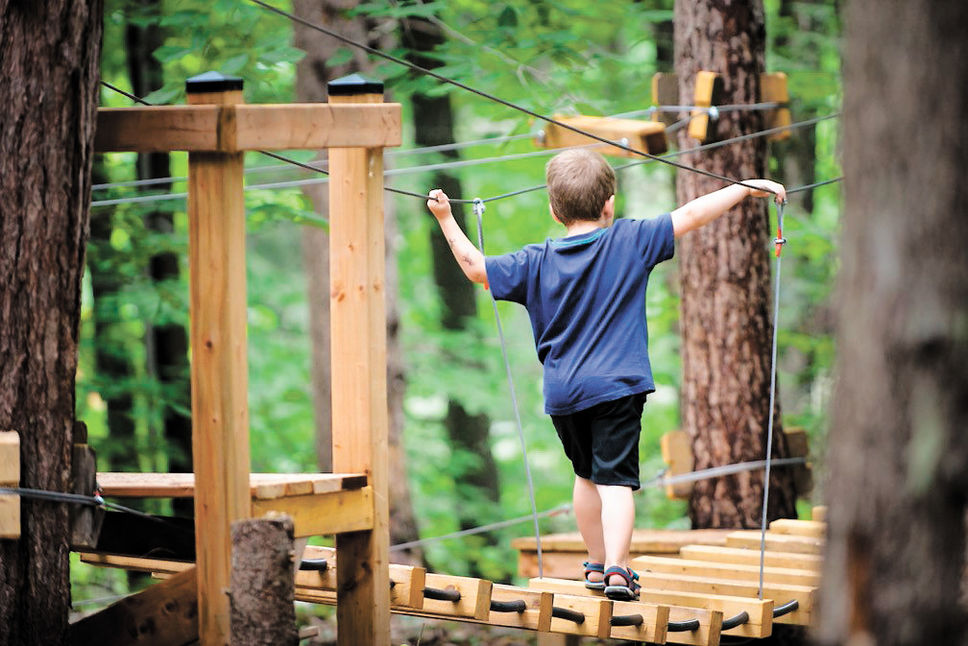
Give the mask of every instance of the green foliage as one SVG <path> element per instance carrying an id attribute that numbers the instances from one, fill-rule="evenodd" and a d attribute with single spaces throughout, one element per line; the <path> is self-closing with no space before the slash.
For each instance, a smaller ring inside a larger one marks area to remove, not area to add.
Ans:
<path id="1" fill-rule="evenodd" d="M 541 113 L 611 114 L 649 106 L 651 73 L 657 69 L 654 26 L 671 18 L 671 0 L 627 3 L 462 0 L 408 3 L 371 0 L 351 10 L 393 25 L 402 18 L 428 18 L 442 24 L 448 41 L 432 55 L 444 64 L 437 71 Z M 501 503 L 469 502 L 482 523 L 530 514 L 520 447 L 487 291 L 478 291 L 478 320 L 464 332 L 446 331 L 439 324 L 440 305 L 432 279 L 428 232 L 433 223 L 420 200 L 387 193 L 387 199 L 399 222 L 399 301 L 407 383 L 404 438 L 412 497 L 422 537 L 455 532 L 461 465 L 478 457 L 453 453 L 442 425 L 448 398 L 458 399 L 471 414 L 486 413 L 492 421 L 491 440 L 501 480 Z M 103 398 L 119 389 L 134 394 L 138 445 L 144 469 L 166 470 L 168 457 L 159 432 L 161 410 L 189 405 L 148 377 L 143 337 L 150 324 L 187 321 L 186 221 L 184 200 L 118 207 L 112 216 L 117 226 L 108 247 L 89 249 L 89 260 L 122 275 L 125 284 L 113 301 L 93 304 L 89 281 L 85 283 L 78 382 L 78 417 L 86 421 L 100 454 L 109 454 Z M 314 471 L 313 411 L 310 390 L 308 315 L 300 247 L 301 225 L 327 227 L 298 188 L 254 190 L 247 193 L 250 421 L 253 471 Z M 124 24 L 161 24 L 167 36 L 153 56 L 164 65 L 165 86 L 146 98 L 155 103 L 183 103 L 185 78 L 211 69 L 244 77 L 248 102 L 289 103 L 294 97 L 295 64 L 303 55 L 292 46 L 292 24 L 250 3 L 233 0 L 165 0 L 159 16 L 128 0 L 106 2 L 102 77 L 126 88 Z M 821 455 L 834 349 L 829 324 L 840 206 L 838 187 L 818 189 L 813 214 L 788 209 L 781 328 L 780 390 L 786 423 L 807 426 L 817 458 Z M 841 95 L 837 3 L 767 1 L 768 69 L 788 72 L 795 119 L 839 109 Z M 502 302 L 500 306 L 540 511 L 569 501 L 573 477 L 548 418 L 542 413 L 541 378 L 528 319 L 520 308 Z M 651 356 L 658 388 L 646 406 L 641 444 L 642 477 L 645 482 L 660 470 L 659 436 L 679 425 L 678 271 L 674 260 L 653 272 L 647 300 Z M 373 70 L 404 109 L 404 122 L 409 124 L 410 93 L 452 94 L 459 141 L 539 130 L 540 126 L 517 112 L 382 61 Z M 500 253 L 561 233 L 547 215 L 546 195 L 539 191 L 489 205 L 484 220 L 487 253 Z M 432 567 L 457 574 L 473 562 L 495 580 L 512 576 L 516 565 L 509 538 L 531 532 L 530 522 L 499 532 L 499 547 L 489 547 L 479 538 L 435 542 L 425 548 Z M 633 218 L 653 215 L 675 207 L 671 170 L 654 163 L 620 173 L 619 212 Z M 545 157 L 460 169 L 465 197 L 488 196 L 543 183 Z M 111 350 L 129 356 L 137 372 L 125 383 L 105 383 L 93 370 L 92 308 L 114 312 L 120 334 Z M 684 527 L 685 504 L 666 500 L 660 489 L 647 489 L 637 497 L 638 526 Z M 828 121 L 817 128 L 816 169 L 818 179 L 839 175 L 837 123 Z M 161 250 L 176 251 L 183 260 L 180 280 L 154 285 L 146 277 L 146 259 Z M 149 233 L 142 220 L 150 208 L 166 208 L 175 214 L 175 232 L 166 236 Z M 133 180 L 133 155 L 109 155 L 104 158 L 111 181 Z M 467 158 L 533 151 L 531 141 L 518 141 L 461 152 Z M 304 172 L 283 167 L 248 176 L 249 185 L 307 177 Z M 77 564 L 74 585 L 124 587 L 117 579 L 101 579 Z M 420 192 L 429 187 L 430 175 L 402 175 L 387 184 Z M 542 531 L 574 530 L 573 518 L 564 515 L 542 520 Z M 407 156 L 392 161 L 394 167 L 431 163 L 442 158 Z M 103 89 L 103 105 L 130 105 L 130 100 Z M 138 194 L 136 190 L 96 191 L 94 200 Z M 186 175 L 186 157 L 172 155 L 173 174 Z M 352 54 L 344 47 L 327 63 L 337 66 Z M 103 596 L 103 590 L 85 587 L 78 597 Z M 249 154 L 250 168 L 268 162 Z M 311 153 L 289 153 L 305 162 Z"/>

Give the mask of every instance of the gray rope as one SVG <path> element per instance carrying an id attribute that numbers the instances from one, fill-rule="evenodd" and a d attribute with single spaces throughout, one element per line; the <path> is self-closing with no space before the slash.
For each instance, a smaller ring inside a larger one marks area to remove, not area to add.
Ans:
<path id="1" fill-rule="evenodd" d="M 765 460 L 764 484 L 761 523 L 761 535 L 758 596 L 763 599 L 763 590 L 767 525 L 773 438 L 775 394 L 776 386 L 779 309 L 782 250 L 782 245 L 786 242 L 782 237 L 784 202 L 777 202 L 777 237 L 774 241 L 777 248 L 776 257 L 776 271 L 773 310 L 773 321 L 771 375 L 768 416 L 767 442 Z"/>
<path id="2" fill-rule="evenodd" d="M 494 292 L 489 290 L 504 361 L 513 410 L 521 445 L 531 506 L 536 543 L 539 577 L 543 577 L 543 562 L 540 533 L 533 481 L 528 458 L 525 438 L 510 363 L 506 342 Z M 482 216 L 485 209 L 484 202 L 478 198 L 474 200 L 473 210 L 476 216 L 479 248 L 482 255 L 484 254 L 484 245 Z"/>

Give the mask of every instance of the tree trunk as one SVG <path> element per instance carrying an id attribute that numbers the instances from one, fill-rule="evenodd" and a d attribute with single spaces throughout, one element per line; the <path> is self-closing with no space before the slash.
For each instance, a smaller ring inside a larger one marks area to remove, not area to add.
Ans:
<path id="1" fill-rule="evenodd" d="M 150 322 L 146 336 L 148 371 L 162 385 L 163 399 L 162 422 L 168 460 L 167 471 L 183 473 L 192 472 L 192 426 L 190 413 L 191 401 L 188 356 L 188 335 L 184 325 L 173 321 L 163 321 L 156 324 Z M 126 29 L 126 41 L 128 72 L 134 95 L 145 96 L 164 86 L 163 69 L 152 53 L 164 43 L 164 33 L 157 20 L 143 26 L 130 20 Z M 178 283 L 180 272 L 178 255 L 173 252 L 160 252 L 149 259 L 149 275 L 157 290 L 167 289 L 166 283 Z M 142 179 L 169 177 L 171 173 L 169 153 L 140 153 L 137 158 L 137 178 Z M 173 215 L 165 211 L 151 211 L 145 215 L 146 228 L 153 233 L 169 236 L 174 232 Z M 161 0 L 138 0 L 138 9 L 141 13 L 160 18 Z M 173 509 L 177 515 L 189 516 L 193 515 L 193 499 L 173 499 Z M 170 191 L 170 184 L 161 184 L 156 187 L 162 191 Z"/>
<path id="2" fill-rule="evenodd" d="M 463 472 L 454 474 L 458 496 L 458 518 L 461 530 L 475 527 L 488 519 L 489 511 L 498 506 L 500 495 L 497 466 L 491 450 L 489 434 L 490 421 L 486 414 L 471 415 L 458 399 L 450 398 L 444 423 L 450 444 L 456 453 L 470 454 L 474 459 L 461 461 L 465 466 Z M 468 331 L 477 315 L 475 288 L 455 262 L 448 243 L 438 227 L 430 228 L 434 279 L 441 302 L 441 326 L 448 331 Z M 454 142 L 454 118 L 450 95 L 430 96 L 414 92 L 412 98 L 415 143 L 419 146 L 434 146 Z M 441 61 L 426 55 L 444 42 L 443 33 L 438 26 L 425 19 L 407 19 L 402 26 L 403 42 L 409 51 L 408 58 L 415 63 L 429 69 L 440 67 Z M 453 198 L 463 197 L 462 187 L 457 177 L 445 171 L 435 171 L 431 183 Z M 463 205 L 454 204 L 454 217 L 460 227 L 466 231 L 467 224 Z M 497 537 L 492 534 L 482 534 L 488 545 L 497 545 Z M 441 154 L 446 159 L 458 159 L 457 151 L 446 151 Z M 467 362 L 457 355 L 444 358 L 448 362 Z M 480 575 L 472 562 L 472 577 Z"/>
<path id="3" fill-rule="evenodd" d="M 385 201 L 387 339 L 390 481 L 390 522 L 391 544 L 417 540 L 418 531 L 411 501 L 401 437 L 403 425 L 403 399 L 405 384 L 402 354 L 400 346 L 396 254 L 397 224 L 392 200 Z M 327 231 L 307 226 L 302 233 L 303 258 L 307 274 L 313 347 L 312 366 L 318 461 L 321 471 L 332 470 L 330 383 L 329 262 L 329 240 Z M 318 32 L 297 24 L 295 28 L 295 45 L 307 53 L 297 66 L 296 88 L 299 101 L 315 102 L 326 101 L 326 85 L 330 80 L 355 72 L 365 71 L 371 67 L 364 54 L 353 48 L 351 61 L 340 65 L 327 66 L 327 61 L 345 46 L 332 39 L 320 36 Z M 326 25 L 355 40 L 383 48 L 391 46 L 384 31 L 366 16 L 349 16 L 346 12 L 357 4 L 349 0 L 296 0 L 293 5 L 296 14 L 310 21 Z M 318 213 L 328 218 L 328 192 L 324 184 L 306 189 Z M 403 552 L 391 552 L 395 561 L 423 563 L 422 549 L 414 548 Z"/>
<path id="4" fill-rule="evenodd" d="M 696 469 L 764 458 L 768 418 L 772 322 L 770 316 L 769 220 L 766 201 L 748 199 L 716 221 L 682 238 L 679 244 L 680 263 L 682 356 L 682 422 L 692 441 Z M 761 2 L 725 3 L 712 0 L 677 1 L 675 10 L 676 68 L 682 100 L 693 95 L 696 72 L 702 69 L 719 73 L 722 77 L 725 103 L 756 103 L 763 64 L 765 35 Z M 695 483 L 689 507 L 694 528 L 759 527 L 762 504 L 762 472 L 756 471 Z M 737 179 L 764 176 L 765 142 L 754 140 L 681 159 L 685 163 Z M 795 515 L 795 496 L 791 470 L 775 469 L 771 483 L 769 518 Z M 754 111 L 726 112 L 710 124 L 719 139 L 762 129 L 762 115 Z M 680 204 L 722 187 L 723 182 L 682 170 L 678 171 L 677 196 Z M 773 412 L 775 456 L 786 455 L 778 406 Z M 695 145 L 684 129 L 679 132 L 679 148 Z"/>
<path id="5" fill-rule="evenodd" d="M 102 2 L 81 0 L 32 3 L 0 1 L 0 102 L 5 113 L 0 128 L 0 305 L 0 427 L 21 432 L 21 486 L 55 491 L 69 491 L 81 285 L 86 240 L 102 21 Z M 0 644 L 60 644 L 64 640 L 69 606 L 68 510 L 65 504 L 22 500 L 21 540 L 0 540 Z"/>
<path id="6" fill-rule="evenodd" d="M 962 31 L 968 22 L 968 5 L 961 0 L 854 0 L 848 14 L 845 76 L 844 171 L 847 181 L 839 292 L 838 374 L 829 440 L 828 467 L 829 536 L 823 580 L 821 638 L 825 644 L 968 644 L 968 610 L 958 600 L 966 562 L 965 517 L 968 482 L 968 333 L 968 279 L 965 163 L 968 135 L 963 116 L 968 112 L 968 44 Z"/>

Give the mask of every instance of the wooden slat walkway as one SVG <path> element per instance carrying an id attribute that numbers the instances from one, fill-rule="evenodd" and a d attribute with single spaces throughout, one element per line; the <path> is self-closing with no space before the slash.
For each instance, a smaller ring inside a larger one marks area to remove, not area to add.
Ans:
<path id="1" fill-rule="evenodd" d="M 368 484 L 366 474 L 342 474 L 320 473 L 296 474 L 252 473 L 249 478 L 252 499 L 269 500 L 286 496 L 308 495 L 360 489 Z M 183 498 L 194 497 L 195 478 L 193 473 L 149 473 L 99 472 L 96 479 L 105 496 L 156 498 Z"/>

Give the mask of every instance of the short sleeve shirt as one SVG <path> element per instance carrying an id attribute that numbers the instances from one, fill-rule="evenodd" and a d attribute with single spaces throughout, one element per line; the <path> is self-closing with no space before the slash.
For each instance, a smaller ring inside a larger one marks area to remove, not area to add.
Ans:
<path id="1" fill-rule="evenodd" d="M 588 233 L 526 246 L 521 251 L 486 258 L 487 278 L 494 298 L 520 303 L 526 307 L 532 325 L 538 357 L 544 368 L 545 412 L 555 415 L 568 414 L 632 394 L 653 392 L 655 388 L 649 360 L 645 304 L 645 292 L 652 267 L 674 255 L 674 239 L 671 215 L 665 214 L 656 218 L 643 220 L 619 219 L 611 226 Z"/>

